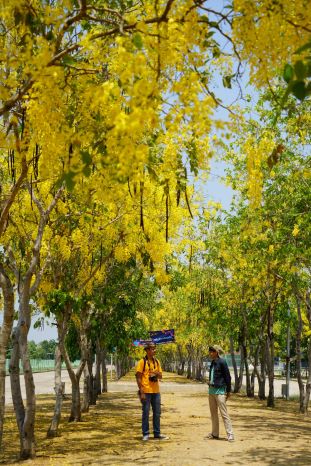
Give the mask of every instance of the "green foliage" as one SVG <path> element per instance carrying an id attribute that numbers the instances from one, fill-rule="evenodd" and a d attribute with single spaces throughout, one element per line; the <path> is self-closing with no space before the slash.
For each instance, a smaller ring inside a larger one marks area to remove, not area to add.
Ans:
<path id="1" fill-rule="evenodd" d="M 293 94 L 296 98 L 302 101 L 311 95 L 311 58 L 309 54 L 304 60 L 300 59 L 296 60 L 293 65 L 289 64 L 285 65 L 283 73 L 283 78 L 288 85 L 283 101 L 285 102 L 289 94 Z M 311 51 L 311 42 L 308 42 L 297 50 L 296 54 L 301 54 L 307 51 Z"/>
<path id="2" fill-rule="evenodd" d="M 53 360 L 54 359 L 55 349 L 58 343 L 54 340 L 44 340 L 41 342 L 36 344 L 34 341 L 29 341 L 28 346 L 29 355 L 30 359 L 49 359 Z"/>

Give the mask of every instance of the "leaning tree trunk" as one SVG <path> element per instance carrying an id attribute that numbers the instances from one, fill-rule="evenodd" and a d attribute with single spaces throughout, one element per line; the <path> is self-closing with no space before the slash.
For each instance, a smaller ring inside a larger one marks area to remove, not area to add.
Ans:
<path id="1" fill-rule="evenodd" d="M 47 437 L 50 438 L 54 437 L 58 435 L 58 427 L 60 423 L 61 417 L 61 413 L 62 405 L 65 389 L 65 383 L 61 381 L 61 367 L 62 363 L 61 354 L 58 344 L 55 349 L 55 386 L 54 388 L 56 396 L 55 402 L 54 413 L 51 423 L 47 433 Z"/>
<path id="2" fill-rule="evenodd" d="M 6 366 L 6 356 L 10 335 L 12 330 L 14 315 L 14 291 L 13 286 L 1 263 L 0 264 L 0 285 L 3 295 L 3 320 L 2 325 L 0 328 L 0 449 L 1 451 L 3 432 L 3 427 L 5 408 L 5 388 Z"/>

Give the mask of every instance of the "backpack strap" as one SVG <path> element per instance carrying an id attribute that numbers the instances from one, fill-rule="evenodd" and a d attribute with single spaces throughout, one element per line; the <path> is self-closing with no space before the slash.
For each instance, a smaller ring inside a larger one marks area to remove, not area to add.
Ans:
<path id="1" fill-rule="evenodd" d="M 156 367 L 158 370 L 159 368 L 159 361 L 155 358 L 153 358 L 153 363 L 155 368 Z M 148 358 L 146 355 L 144 358 L 143 373 L 144 373 L 146 366 L 146 362 L 147 364 L 147 361 L 149 366 Z"/>

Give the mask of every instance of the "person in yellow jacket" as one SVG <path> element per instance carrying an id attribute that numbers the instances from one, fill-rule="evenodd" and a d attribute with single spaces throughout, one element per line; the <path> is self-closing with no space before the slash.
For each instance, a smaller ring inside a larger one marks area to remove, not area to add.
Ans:
<path id="1" fill-rule="evenodd" d="M 146 356 L 138 362 L 136 369 L 136 379 L 139 391 L 139 395 L 142 405 L 142 435 L 143 433 L 142 441 L 149 441 L 149 420 L 150 404 L 153 412 L 153 434 L 155 439 L 166 440 L 170 437 L 161 434 L 160 427 L 161 405 L 161 401 L 159 381 L 162 379 L 162 369 L 159 361 L 155 358 L 156 348 L 156 343 L 152 342 L 147 342 L 144 348 L 146 352 Z"/>

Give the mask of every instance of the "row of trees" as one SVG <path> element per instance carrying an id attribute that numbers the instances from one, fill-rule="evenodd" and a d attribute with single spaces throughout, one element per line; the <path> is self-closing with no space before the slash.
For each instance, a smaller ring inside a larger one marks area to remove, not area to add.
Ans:
<path id="1" fill-rule="evenodd" d="M 240 77 L 242 59 L 249 61 L 251 79 L 260 86 L 269 86 L 278 95 L 272 78 L 279 73 L 297 48 L 308 42 L 310 18 L 303 1 L 282 5 L 265 0 L 256 3 L 243 0 L 227 1 L 217 11 L 210 0 L 147 0 L 143 2 L 128 0 L 37 0 L 26 2 L 1 0 L 0 43 L 0 165 L 1 181 L 0 238 L 0 282 L 3 317 L 0 336 L 0 438 L 3 434 L 5 359 L 10 339 L 12 346 L 10 372 L 13 400 L 20 440 L 20 458 L 25 459 L 35 455 L 35 390 L 28 346 L 28 335 L 33 307 L 41 308 L 56 321 L 58 336 L 56 355 L 56 403 L 51 432 L 56 432 L 59 421 L 63 386 L 60 377 L 60 359 L 64 359 L 72 384 L 72 406 L 70 420 L 79 422 L 82 411 L 79 386 L 81 375 L 85 375 L 85 395 L 82 408 L 86 410 L 94 392 L 100 393 L 98 372 L 107 351 L 116 348 L 119 376 L 127 369 L 130 341 L 146 336 L 147 329 L 170 322 L 180 334 L 180 353 L 186 347 L 192 359 L 202 353 L 207 335 L 221 339 L 231 335 L 232 343 L 241 342 L 247 350 L 253 343 L 249 336 L 266 329 L 256 347 L 261 349 L 266 341 L 266 366 L 273 361 L 275 324 L 281 298 L 287 302 L 300 294 L 301 326 L 304 316 L 308 262 L 295 263 L 292 254 L 282 269 L 286 250 L 278 246 L 279 226 L 291 221 L 282 217 L 285 211 L 274 200 L 280 185 L 286 201 L 287 175 L 295 172 L 303 138 L 308 134 L 308 112 L 303 113 L 306 129 L 298 134 L 297 147 L 287 141 L 284 131 L 291 127 L 290 108 L 286 109 L 287 128 L 279 127 L 279 121 L 266 128 L 246 120 L 232 107 L 232 122 L 225 132 L 238 135 L 227 157 L 235 163 L 231 180 L 241 192 L 241 202 L 224 223 L 195 196 L 196 181 L 205 174 L 213 148 L 211 135 L 225 124 L 212 118 L 215 109 L 223 103 L 213 90 L 213 77 L 217 74 L 229 88 Z M 306 202 L 304 197 L 291 206 L 303 220 L 282 231 L 284 248 L 290 238 L 299 242 L 299 232 L 305 225 L 299 205 Z M 290 283 L 287 279 L 288 267 L 296 267 L 298 293 L 280 292 L 280 283 Z M 283 144 L 293 165 L 276 164 Z M 19 380 L 20 360 L 23 367 L 26 390 L 25 404 L 22 398 Z M 71 352 L 76 347 L 81 357 L 79 367 L 74 371 Z M 273 371 L 269 370 L 269 401 L 273 403 Z M 284 108 L 285 89 L 280 88 L 280 109 Z M 95 379 L 91 370 L 95 354 L 98 362 Z M 301 196 L 308 192 L 307 180 L 301 187 Z M 232 44 L 229 51 L 222 46 L 224 38 Z M 273 43 L 267 35 L 266 29 L 273 32 Z M 241 151 L 248 161 L 235 157 Z M 185 274 L 184 257 L 190 257 Z M 281 37 L 275 30 L 276 26 L 284 32 Z M 249 135 L 240 141 L 238 134 Z M 271 213 L 270 205 L 280 211 Z M 224 150 L 219 142 L 215 149 Z M 262 191 L 264 203 L 259 202 Z"/>
<path id="2" fill-rule="evenodd" d="M 233 361 L 236 350 L 241 354 L 241 372 L 234 367 L 235 374 L 234 391 L 240 391 L 243 372 L 246 376 L 248 396 L 254 396 L 254 381 L 256 376 L 259 384 L 259 397 L 267 400 L 267 406 L 274 406 L 274 360 L 276 355 L 295 365 L 300 392 L 299 409 L 303 414 L 307 411 L 310 399 L 311 381 L 311 369 L 310 258 L 311 183 L 310 176 L 310 135 L 309 126 L 310 102 L 304 102 L 299 106 L 295 100 L 290 99 L 281 111 L 277 97 L 285 90 L 277 85 L 274 90 L 264 93 L 253 111 L 254 118 L 239 122 L 232 143 L 223 146 L 223 155 L 229 164 L 226 181 L 232 185 L 236 193 L 231 212 L 221 212 L 212 220 L 203 215 L 198 220 L 196 235 L 198 239 L 197 248 L 185 249 L 184 256 L 189 258 L 189 264 L 179 263 L 173 279 L 165 289 L 165 300 L 166 312 L 160 311 L 158 317 L 160 322 L 164 318 L 168 326 L 176 324 L 179 330 L 178 346 L 174 354 L 166 354 L 167 363 L 172 358 L 179 362 L 180 371 L 187 362 L 189 376 L 200 377 L 208 344 L 218 338 L 232 355 Z M 302 379 L 302 358 L 308 361 L 308 377 L 306 381 Z M 249 368 L 250 361 L 255 368 L 252 372 Z M 264 388 L 268 379 L 268 394 Z M 275 116 L 279 111 L 280 117 L 275 121 Z M 290 342 L 288 349 L 288 333 Z"/>

